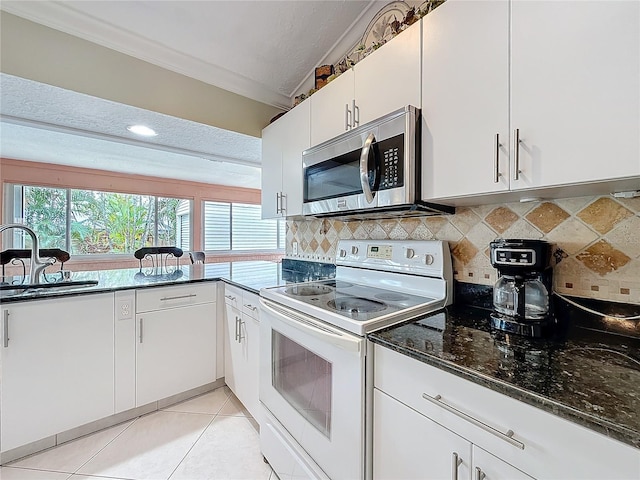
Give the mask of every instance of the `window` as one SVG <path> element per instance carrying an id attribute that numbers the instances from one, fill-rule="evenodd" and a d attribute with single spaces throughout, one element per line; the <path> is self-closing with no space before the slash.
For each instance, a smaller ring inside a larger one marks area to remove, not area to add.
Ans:
<path id="1" fill-rule="evenodd" d="M 191 201 L 185 199 L 167 198 L 143 195 L 86 190 L 14 185 L 14 221 L 23 222 L 33 228 L 37 235 L 42 248 L 61 248 L 73 254 L 111 254 L 124 253 L 131 254 L 140 247 L 176 245 L 186 250 L 190 249 L 190 223 Z M 30 248 L 30 239 L 17 230 L 12 239 L 15 248 Z"/>
<path id="2" fill-rule="evenodd" d="M 231 203 L 204 201 L 204 245 L 206 251 L 240 251 L 263 250 L 279 250 L 284 249 L 285 237 L 285 221 L 275 219 L 261 220 L 261 206 L 252 204 Z"/>

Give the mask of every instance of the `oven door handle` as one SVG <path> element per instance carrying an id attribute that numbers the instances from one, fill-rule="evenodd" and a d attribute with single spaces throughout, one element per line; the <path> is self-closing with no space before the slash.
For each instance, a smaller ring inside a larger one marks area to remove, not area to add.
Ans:
<path id="1" fill-rule="evenodd" d="M 370 133 L 367 138 L 362 148 L 359 167 L 360 167 L 360 176 L 361 186 L 365 196 L 367 203 L 372 203 L 374 199 L 374 194 L 370 187 L 370 181 L 368 171 L 368 158 L 372 143 L 375 141 L 375 137 L 374 133 Z"/>
<path id="2" fill-rule="evenodd" d="M 316 321 L 312 317 L 295 312 L 276 305 L 270 301 L 260 298 L 260 302 L 263 308 L 284 323 L 316 338 L 329 342 L 333 345 L 347 351 L 359 354 L 361 357 L 364 353 L 362 347 L 363 339 L 344 334 L 321 324 Z"/>

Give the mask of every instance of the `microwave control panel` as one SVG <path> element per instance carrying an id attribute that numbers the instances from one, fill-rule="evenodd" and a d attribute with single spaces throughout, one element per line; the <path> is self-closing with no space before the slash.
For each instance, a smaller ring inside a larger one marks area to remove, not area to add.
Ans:
<path id="1" fill-rule="evenodd" d="M 404 135 L 402 134 L 385 140 L 379 141 L 377 145 L 379 157 L 381 162 L 381 176 L 379 186 L 379 190 L 383 190 L 400 187 L 404 186 Z"/>

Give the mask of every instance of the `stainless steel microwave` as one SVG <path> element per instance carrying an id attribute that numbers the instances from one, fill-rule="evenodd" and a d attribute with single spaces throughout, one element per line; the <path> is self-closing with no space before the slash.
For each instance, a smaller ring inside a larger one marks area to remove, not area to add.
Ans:
<path id="1" fill-rule="evenodd" d="M 430 214 L 455 213 L 453 208 L 420 201 L 420 179 L 419 110 L 412 106 L 407 106 L 303 152 L 303 215 L 318 216 L 335 216 L 361 214 L 369 216 L 391 216 L 399 213 Z"/>

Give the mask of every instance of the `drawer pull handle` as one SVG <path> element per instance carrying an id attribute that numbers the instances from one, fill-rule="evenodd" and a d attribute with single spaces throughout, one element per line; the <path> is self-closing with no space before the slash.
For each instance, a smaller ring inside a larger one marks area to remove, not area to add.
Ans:
<path id="1" fill-rule="evenodd" d="M 423 392 L 422 397 L 430 402 L 435 404 L 473 424 L 518 448 L 524 451 L 525 447 L 523 443 L 513 439 L 514 432 L 511 429 L 504 433 L 478 420 L 470 415 L 459 410 L 444 402 L 441 395 L 437 395 L 433 397 Z"/>
<path id="2" fill-rule="evenodd" d="M 230 299 L 228 300 L 235 301 L 236 299 L 236 297 L 231 295 L 225 295 L 225 298 Z"/>
<path id="3" fill-rule="evenodd" d="M 174 300 L 195 297 L 198 295 L 196 294 L 190 294 L 186 295 L 176 296 L 168 297 L 164 297 L 159 300 L 163 301 Z"/>
<path id="4" fill-rule="evenodd" d="M 257 307 L 250 304 L 245 304 L 244 306 L 249 309 L 253 311 L 256 311 L 257 309 Z"/>
<path id="5" fill-rule="evenodd" d="M 452 480 L 458 480 L 458 469 L 459 467 L 462 463 L 462 459 L 460 459 L 458 453 L 453 451 L 452 456 Z"/>

